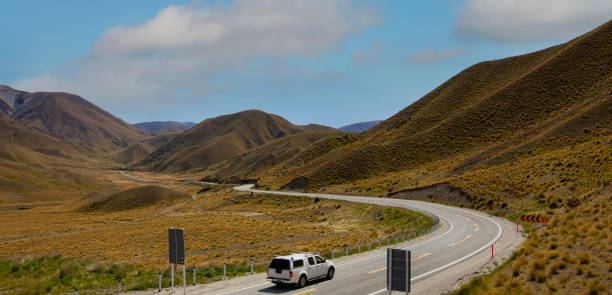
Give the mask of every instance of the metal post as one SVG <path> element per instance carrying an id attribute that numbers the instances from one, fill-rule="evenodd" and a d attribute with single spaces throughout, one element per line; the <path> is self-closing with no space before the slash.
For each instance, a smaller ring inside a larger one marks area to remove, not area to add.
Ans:
<path id="1" fill-rule="evenodd" d="M 381 245 L 381 241 L 379 238 L 378 242 L 378 246 L 380 249 Z"/>
<path id="2" fill-rule="evenodd" d="M 392 250 L 389 248 L 387 248 L 387 289 L 389 293 L 387 294 L 392 295 L 391 277 L 392 269 L 392 254 L 391 256 Z"/>
<path id="3" fill-rule="evenodd" d="M 194 265 L 193 270 L 193 284 L 195 287 L 196 283 L 196 268 Z"/>
<path id="4" fill-rule="evenodd" d="M 360 250 L 360 245 L 358 245 L 358 253 L 359 255 L 361 251 Z"/>
<path id="5" fill-rule="evenodd" d="M 345 249 L 345 251 L 346 255 L 344 256 L 348 256 L 349 253 L 348 248 L 347 246 Z"/>
<path id="6" fill-rule="evenodd" d="M 78 289 L 75 288 L 74 291 L 76 292 L 73 294 L 78 295 Z"/>
<path id="7" fill-rule="evenodd" d="M 121 295 L 121 280 L 119 280 L 118 285 L 118 295 Z"/>
<path id="8" fill-rule="evenodd" d="M 227 279 L 226 270 L 226 265 L 224 262 L 223 267 L 223 280 L 226 280 Z"/>
<path id="9" fill-rule="evenodd" d="M 332 248 L 331 251 L 332 261 L 334 258 L 334 251 Z"/>
<path id="10" fill-rule="evenodd" d="M 174 294 L 175 289 L 174 288 L 174 264 L 171 264 L 171 294 Z"/>
<path id="11" fill-rule="evenodd" d="M 184 263 L 183 266 L 183 283 L 184 291 L 184 295 L 186 295 L 186 267 Z"/>
<path id="12" fill-rule="evenodd" d="M 250 263 L 250 274 L 253 275 L 254 274 L 253 267 L 253 260 L 251 260 Z"/>
<path id="13" fill-rule="evenodd" d="M 368 251 L 371 251 L 371 242 L 369 242 L 368 247 Z"/>
<path id="14" fill-rule="evenodd" d="M 158 277 L 158 292 L 161 292 L 162 290 L 162 274 L 163 273 L 159 272 Z"/>
<path id="15" fill-rule="evenodd" d="M 390 240 L 391 239 L 387 238 L 387 247 L 391 246 L 390 245 Z"/>

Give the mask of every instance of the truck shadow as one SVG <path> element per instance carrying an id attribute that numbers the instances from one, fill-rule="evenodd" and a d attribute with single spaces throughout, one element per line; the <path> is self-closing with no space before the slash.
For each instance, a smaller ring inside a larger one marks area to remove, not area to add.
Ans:
<path id="1" fill-rule="evenodd" d="M 327 280 L 326 278 L 322 278 L 320 279 L 316 279 L 312 281 L 311 281 L 303 288 L 299 288 L 298 286 L 294 285 L 276 285 L 268 287 L 259 290 L 257 291 L 263 293 L 276 294 L 282 294 L 290 292 L 294 292 L 302 289 L 306 290 L 310 287 L 319 283 Z"/>

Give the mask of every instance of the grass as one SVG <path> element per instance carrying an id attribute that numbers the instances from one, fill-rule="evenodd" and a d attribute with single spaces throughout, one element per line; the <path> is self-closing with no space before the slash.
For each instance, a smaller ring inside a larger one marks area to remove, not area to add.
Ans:
<path id="1" fill-rule="evenodd" d="M 564 214 L 558 216 L 552 221 L 553 226 L 531 231 L 528 239 L 524 245 L 514 253 L 513 259 L 507 261 L 505 266 L 492 273 L 473 280 L 453 294 L 507 294 L 510 289 L 512 294 L 536 294 L 540 293 L 551 294 L 608 294 L 612 289 L 612 270 L 610 266 L 612 262 L 612 238 L 608 235 L 612 230 L 612 207 L 608 204 L 612 199 L 612 188 L 608 187 L 597 191 L 591 196 L 586 204 L 570 209 Z"/>
<path id="2" fill-rule="evenodd" d="M 39 272 L 17 272 L 5 278 L 0 273 L 0 291 L 10 291 L 15 293 L 66 292 L 75 287 L 79 289 L 114 288 L 117 280 L 121 279 L 126 290 L 156 287 L 157 271 L 167 273 L 167 227 L 185 228 L 188 267 L 197 266 L 199 282 L 219 280 L 222 276 L 222 264 L 227 264 L 229 277 L 244 274 L 250 270 L 247 261 L 255 261 L 255 270 L 264 270 L 272 255 L 306 251 L 326 253 L 332 248 L 338 251 L 348 246 L 354 248 L 358 245 L 430 226 L 432 220 L 420 214 L 405 210 L 329 200 L 241 193 L 234 192 L 230 188 L 202 191 L 200 186 L 192 183 L 163 185 L 170 189 L 187 193 L 191 198 L 131 209 L 119 206 L 121 210 L 98 212 L 83 212 L 78 209 L 84 201 L 59 203 L 53 206 L 40 206 L 25 210 L 5 210 L 0 218 L 4 226 L 0 230 L 0 258 L 8 270 L 29 268 L 33 265 L 42 265 Z M 58 276 L 57 269 L 70 269 L 70 275 Z M 91 281 L 84 284 L 81 280 Z"/>

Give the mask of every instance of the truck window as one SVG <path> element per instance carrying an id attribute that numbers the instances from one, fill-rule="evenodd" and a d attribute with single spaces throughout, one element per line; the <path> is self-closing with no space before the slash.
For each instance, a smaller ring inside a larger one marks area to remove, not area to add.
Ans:
<path id="1" fill-rule="evenodd" d="M 290 265 L 289 260 L 285 259 L 278 259 L 276 258 L 272 260 L 269 266 L 269 268 L 284 270 L 288 270 L 290 269 Z"/>
<path id="2" fill-rule="evenodd" d="M 308 257 L 308 261 L 309 265 L 315 265 L 315 261 L 313 257 Z"/>
<path id="3" fill-rule="evenodd" d="M 293 260 L 293 266 L 294 270 L 295 268 L 299 268 L 304 266 L 304 261 L 301 259 L 297 260 Z"/>
<path id="4" fill-rule="evenodd" d="M 315 257 L 317 264 L 323 263 L 324 262 L 324 258 L 323 260 L 320 256 L 315 256 Z"/>

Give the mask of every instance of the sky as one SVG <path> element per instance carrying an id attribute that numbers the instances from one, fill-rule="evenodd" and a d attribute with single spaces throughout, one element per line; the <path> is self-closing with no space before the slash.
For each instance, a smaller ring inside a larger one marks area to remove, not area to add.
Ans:
<path id="1" fill-rule="evenodd" d="M 63 91 L 77 94 L 130 123 L 167 120 L 199 122 L 208 118 L 254 108 L 279 115 L 296 124 L 316 123 L 336 127 L 363 121 L 386 119 L 412 103 L 464 69 L 478 62 L 527 53 L 565 42 L 610 20 L 612 13 L 612 0 L 433 0 L 429 1 L 377 0 L 259 0 L 209 1 L 96 1 L 34 1 L 0 1 L 0 83 L 28 91 Z"/>

